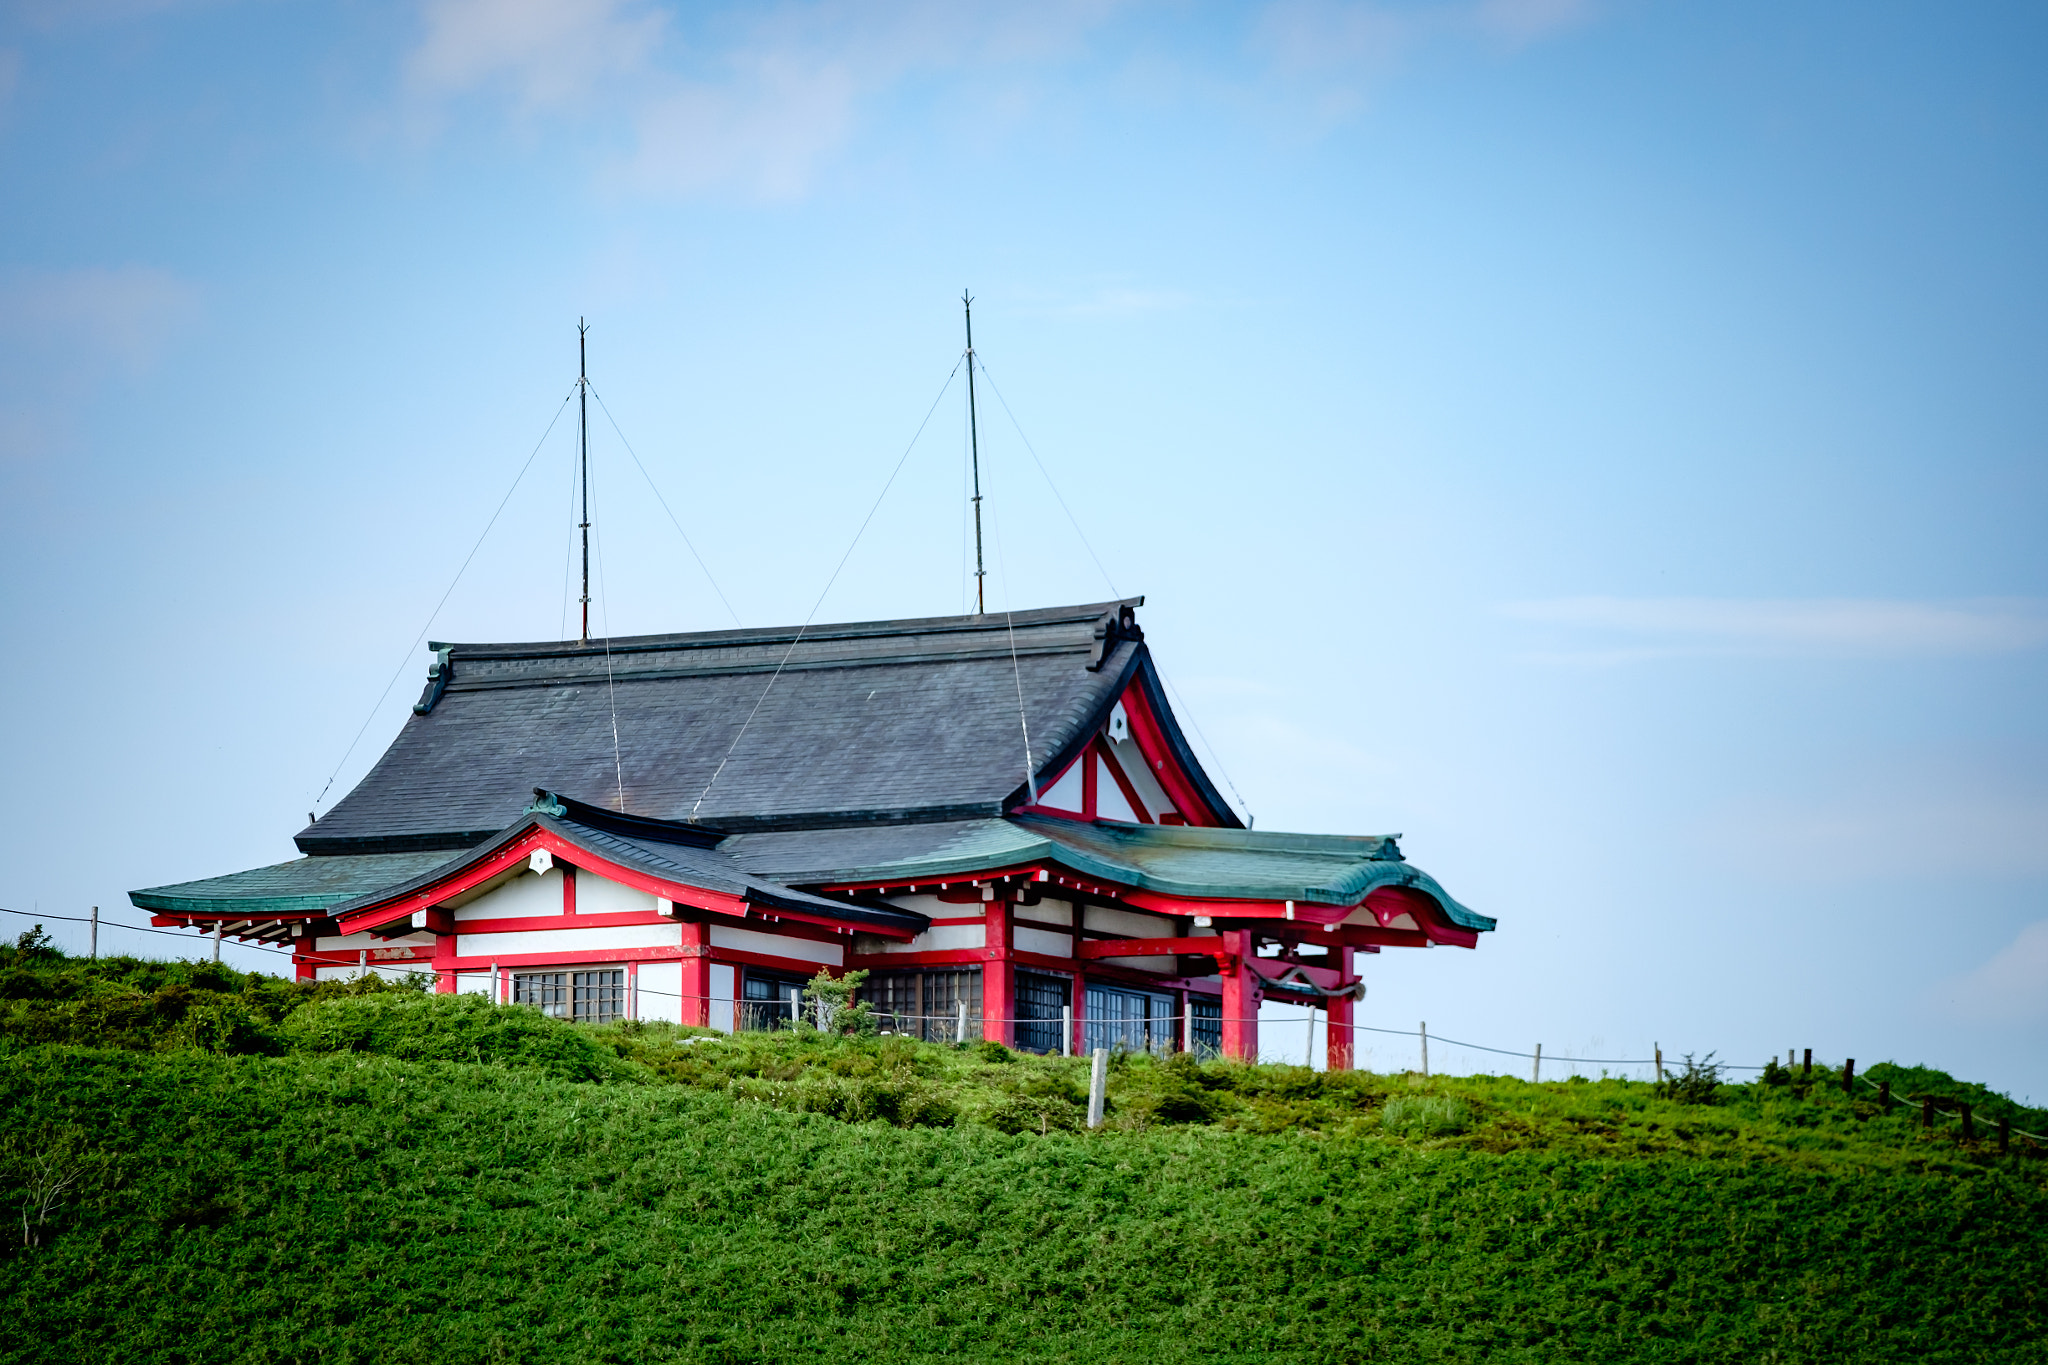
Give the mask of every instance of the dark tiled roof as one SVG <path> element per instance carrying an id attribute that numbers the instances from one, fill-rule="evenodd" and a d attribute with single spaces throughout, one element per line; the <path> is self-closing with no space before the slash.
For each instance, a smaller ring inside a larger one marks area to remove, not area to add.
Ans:
<path id="1" fill-rule="evenodd" d="M 1437 900 L 1453 923 L 1467 930 L 1490 931 L 1496 922 L 1457 903 L 1431 876 L 1403 860 L 1393 837 L 1323 836 L 1233 829 L 1157 826 L 1020 816 L 907 826 L 736 834 L 719 847 L 737 863 L 776 881 L 822 886 L 842 882 L 923 882 L 1022 864 L 1055 863 L 1085 877 L 1181 897 L 1299 901 L 1353 906 L 1381 887 L 1414 887 Z"/>
<path id="2" fill-rule="evenodd" d="M 1153 694 L 1175 744 L 1184 749 L 1130 611 L 1143 599 L 1016 613 L 807 627 L 638 637 L 589 644 L 437 645 L 437 674 L 401 733 L 361 784 L 297 839 L 303 851 L 336 853 L 416 846 L 463 847 L 506 828 L 537 786 L 609 796 L 623 780 L 625 808 L 652 816 L 738 830 L 994 816 L 1023 798 L 1025 762 L 1018 715 L 1020 686 L 1039 773 L 1063 764 L 1100 722 L 1134 676 Z M 1182 757 L 1198 783 L 1207 784 L 1189 750 Z M 1218 796 L 1216 817 L 1235 823 Z"/>
<path id="3" fill-rule="evenodd" d="M 641 817 L 618 817 L 599 808 L 541 792 L 531 809 L 496 836 L 405 881 L 383 885 L 347 901 L 334 903 L 330 912 L 337 917 L 425 887 L 485 858 L 537 825 L 585 851 L 665 881 L 733 896 L 760 906 L 918 932 L 929 926 L 925 917 L 911 911 L 830 900 L 759 877 L 716 848 L 720 835 L 694 827 L 661 829 L 662 822 Z"/>
<path id="4" fill-rule="evenodd" d="M 133 891 L 130 898 L 138 907 L 166 914 L 229 914 L 259 918 L 324 912 L 328 907 L 410 879 L 448 861 L 452 854 L 444 850 L 304 858 L 218 877 Z"/>

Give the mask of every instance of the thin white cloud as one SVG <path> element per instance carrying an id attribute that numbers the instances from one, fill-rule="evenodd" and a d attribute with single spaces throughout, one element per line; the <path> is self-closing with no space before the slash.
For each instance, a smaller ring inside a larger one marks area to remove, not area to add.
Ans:
<path id="1" fill-rule="evenodd" d="M 2048 793 L 2005 775 L 1944 770 L 1941 765 L 1907 762 L 1869 773 L 1857 789 L 1747 799 L 1718 813 L 1699 827 L 1695 839 L 1703 855 L 1734 850 L 1778 879 L 1812 885 L 1849 885 L 1896 879 L 1903 859 L 1932 861 L 1956 876 L 2032 877 L 2048 873 Z"/>
<path id="2" fill-rule="evenodd" d="M 197 315 L 200 295 L 194 287 L 166 270 L 133 266 L 0 273 L 0 458 L 13 462 L 32 460 L 58 448 L 81 395 L 115 374 L 146 371 Z"/>
<path id="3" fill-rule="evenodd" d="M 1425 44 L 1478 38 L 1513 47 L 1523 46 L 1583 25 L 1595 18 L 1591 0 L 1453 0 L 1449 3 L 1395 5 L 1374 0 L 1275 0 L 1262 11 L 1255 27 L 1255 41 L 1278 65 L 1298 71 L 1341 69 L 1367 76 L 1382 73 Z"/>
<path id="4" fill-rule="evenodd" d="M 1471 12 L 1471 24 L 1481 32 L 1512 44 L 1522 44 L 1542 39 L 1591 22 L 1595 10 L 1589 0 L 1482 0 Z"/>
<path id="5" fill-rule="evenodd" d="M 1611 662 L 1709 654 L 1893 658 L 1989 655 L 2035 649 L 2048 642 L 2048 601 L 2012 598 L 1940 602 L 1892 599 L 1633 598 L 1590 596 L 1508 604 L 1502 609 L 1509 617 L 1558 629 L 1564 640 L 1543 656 L 1576 661 Z"/>
<path id="6" fill-rule="evenodd" d="M 865 105 L 918 73 L 973 67 L 986 69 L 1055 61 L 1078 53 L 1087 34 L 1120 7 L 1120 0 L 1056 0 L 958 5 L 931 0 L 881 7 L 836 0 L 715 11 L 685 10 L 644 0 L 425 0 L 422 39 L 405 61 L 408 89 L 428 106 L 465 94 L 508 95 L 518 112 L 605 113 L 624 120 L 626 149 L 608 168 L 609 179 L 644 192 L 689 194 L 726 186 L 771 199 L 805 192 L 824 158 L 854 137 Z"/>
<path id="7" fill-rule="evenodd" d="M 134 370 L 154 362 L 164 345 L 195 313 L 199 295 L 194 287 L 170 272 L 150 267 L 131 265 L 54 271 L 17 271 L 0 278 L 0 345 L 15 365 L 34 364 L 38 357 L 59 360 L 68 366 L 99 369 L 109 362 Z"/>
<path id="8" fill-rule="evenodd" d="M 464 93 L 493 85 L 509 89 L 523 107 L 553 107 L 584 97 L 603 83 L 644 66 L 664 38 L 668 15 L 633 0 L 430 0 L 423 9 L 424 37 L 407 61 L 407 79 L 416 92 L 432 96 Z"/>
<path id="9" fill-rule="evenodd" d="M 1935 995 L 1948 1012 L 1971 1022 L 2016 1024 L 2048 1020 L 2048 920 L 2025 927 L 2012 941 L 1979 967 L 1946 981 L 1936 988 Z"/>

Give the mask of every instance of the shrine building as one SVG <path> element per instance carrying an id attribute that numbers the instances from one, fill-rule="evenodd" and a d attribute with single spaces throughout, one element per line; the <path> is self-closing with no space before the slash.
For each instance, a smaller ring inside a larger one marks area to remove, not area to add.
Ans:
<path id="1" fill-rule="evenodd" d="M 1189 1048 L 1255 1059 L 1262 999 L 1326 1010 L 1329 1066 L 1350 1067 L 1359 959 L 1389 947 L 1472 946 L 1495 922 L 1464 907 L 1404 857 L 1394 837 L 1293 834 L 1245 828 L 1204 772 L 1173 715 L 1131 600 L 1014 613 L 535 644 L 435 644 L 424 693 L 395 741 L 356 788 L 294 838 L 302 857 L 278 865 L 130 893 L 154 922 L 291 948 L 300 980 L 403 968 L 431 974 L 437 991 L 482 993 L 579 1021 L 637 1018 L 732 1029 L 781 1027 L 813 974 L 861 969 L 885 1029 L 936 1039 L 985 1038 L 1036 1052 Z"/>

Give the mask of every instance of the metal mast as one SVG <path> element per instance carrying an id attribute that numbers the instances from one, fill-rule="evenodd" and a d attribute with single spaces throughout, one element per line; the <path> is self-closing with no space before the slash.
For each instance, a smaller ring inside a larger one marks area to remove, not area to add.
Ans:
<path id="1" fill-rule="evenodd" d="M 971 454 L 973 471 L 973 505 L 975 530 L 977 615 L 985 613 L 985 571 L 984 567 L 981 510 L 982 496 L 979 485 L 978 438 L 974 378 L 976 360 L 972 340 L 971 313 L 971 296 L 963 290 L 963 305 L 966 327 Z"/>
<path id="2" fill-rule="evenodd" d="M 586 342 L 587 327 L 583 319 L 579 317 L 579 462 L 582 515 L 580 523 L 582 562 L 581 630 L 579 643 L 587 643 L 589 638 L 590 568 L 589 536 L 590 522 L 588 502 L 587 385 Z"/>

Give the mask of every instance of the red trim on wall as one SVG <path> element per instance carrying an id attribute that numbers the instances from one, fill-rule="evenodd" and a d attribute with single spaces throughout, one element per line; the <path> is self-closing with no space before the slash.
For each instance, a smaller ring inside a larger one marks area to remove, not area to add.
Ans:
<path id="1" fill-rule="evenodd" d="M 536 826 L 488 859 L 418 891 L 373 903 L 337 922 L 340 934 L 369 931 L 393 923 L 415 910 L 450 899 L 507 871 L 537 849 L 546 848 L 565 870 L 565 888 L 573 879 L 568 870 L 579 867 L 633 889 L 695 909 L 738 917 L 767 916 L 771 922 L 807 924 L 851 932 L 868 932 L 906 942 L 914 933 L 883 926 L 847 923 L 818 914 L 754 908 L 745 899 L 657 878 L 589 853 Z M 565 908 L 573 903 L 573 890 L 565 889 Z"/>
<path id="2" fill-rule="evenodd" d="M 1220 813 L 1210 808 L 1178 761 L 1160 723 L 1145 695 L 1140 681 L 1135 677 L 1120 698 L 1141 753 L 1152 766 L 1153 775 L 1177 809 L 1191 824 L 1221 826 Z"/>
<path id="3" fill-rule="evenodd" d="M 1107 769 L 1139 822 L 1145 824 L 1155 823 L 1152 815 L 1116 759 L 1107 741 L 1097 737 L 1095 745 L 1100 764 Z"/>

